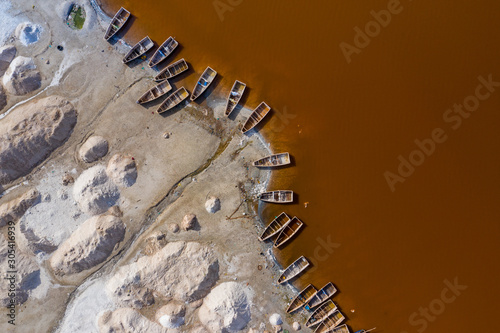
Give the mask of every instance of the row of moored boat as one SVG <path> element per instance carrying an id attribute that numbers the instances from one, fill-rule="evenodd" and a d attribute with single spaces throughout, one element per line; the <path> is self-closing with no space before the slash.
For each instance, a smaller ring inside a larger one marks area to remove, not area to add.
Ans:
<path id="1" fill-rule="evenodd" d="M 189 97 L 192 102 L 200 97 L 209 87 L 217 76 L 217 72 L 209 66 L 204 70 L 190 94 L 185 87 L 181 87 L 174 92 L 168 80 L 188 70 L 189 66 L 185 59 L 180 59 L 169 65 L 159 72 L 153 79 L 158 83 L 143 94 L 137 101 L 138 104 L 148 103 L 166 95 L 167 97 L 160 105 L 157 109 L 157 113 L 161 114 L 172 109 L 181 103 Z M 149 62 L 149 67 L 153 67 L 157 66 L 170 56 L 179 45 L 175 38 L 170 36 L 160 45 L 151 58 Z M 262 101 L 252 112 L 243 125 L 241 129 L 244 134 L 258 125 L 270 111 L 271 107 Z M 229 116 L 239 103 L 245 91 L 246 84 L 236 79 L 233 85 L 226 102 L 225 116 Z M 123 63 L 127 63 L 143 56 L 155 46 L 154 42 L 147 36 L 140 41 L 127 53 L 123 59 Z M 114 16 L 105 34 L 105 39 L 108 40 L 116 34 L 125 24 L 131 15 L 130 12 L 122 7 Z"/>
<path id="2" fill-rule="evenodd" d="M 350 333 L 346 325 L 338 326 L 345 320 L 344 316 L 330 298 L 337 292 L 337 288 L 330 282 L 318 291 L 311 283 L 295 297 L 289 305 L 287 309 L 287 314 L 303 308 L 313 311 L 306 323 L 306 327 L 315 328 L 315 332 L 323 332 Z M 278 248 L 293 238 L 303 226 L 304 224 L 296 215 L 292 218 L 283 212 L 271 221 L 263 231 L 259 237 L 260 241 L 272 240 L 272 238 L 276 236 L 273 242 L 275 248 Z M 310 262 L 303 256 L 301 256 L 285 269 L 278 279 L 278 284 L 283 284 L 295 278 L 303 272 L 310 266 Z M 291 162 L 289 153 L 281 153 L 269 156 L 257 161 L 253 162 L 253 165 L 259 167 L 276 167 L 289 165 Z M 266 202 L 277 203 L 292 203 L 294 199 L 292 190 L 277 190 L 260 194 L 259 199 Z"/>
<path id="3" fill-rule="evenodd" d="M 287 310 L 287 314 L 304 308 L 312 312 L 306 323 L 306 327 L 315 328 L 314 332 L 325 333 L 329 332 L 338 333 L 350 333 L 348 325 L 341 325 L 345 318 L 331 298 L 337 291 L 335 286 L 330 282 L 318 290 L 311 284 L 302 290 L 292 301 Z M 191 95 L 183 86 L 172 93 L 172 88 L 168 80 L 188 70 L 189 66 L 185 59 L 180 59 L 167 66 L 154 77 L 157 84 L 143 94 L 136 102 L 140 104 L 148 103 L 170 93 L 157 109 L 157 113 L 163 113 L 170 110 L 185 100 Z M 261 241 L 269 240 L 276 236 L 273 242 L 275 248 L 279 248 L 292 239 L 305 224 L 295 216 L 291 218 L 283 211 L 267 226 L 259 237 Z M 149 67 L 154 67 L 158 65 L 170 56 L 179 44 L 173 37 L 169 37 L 158 48 L 149 61 Z M 190 98 L 193 102 L 204 93 L 215 79 L 218 74 L 215 70 L 208 66 L 202 74 L 194 87 Z M 296 277 L 309 267 L 311 263 L 302 255 L 286 268 L 278 280 L 279 284 L 285 283 Z M 285 166 L 291 163 L 290 153 L 286 152 L 271 155 L 253 162 L 253 166 L 267 168 Z M 225 116 L 229 116 L 239 103 L 247 85 L 241 81 L 235 80 L 226 102 Z M 127 63 L 141 57 L 154 47 L 154 42 L 147 36 L 133 46 L 123 59 L 123 63 Z M 272 203 L 291 203 L 295 200 L 293 191 L 287 190 L 278 190 L 262 193 L 258 196 L 261 201 Z M 268 114 L 271 108 L 263 101 L 253 111 L 242 127 L 242 133 L 246 132 L 253 128 Z M 125 24 L 130 16 L 130 12 L 122 7 L 113 18 L 105 34 L 105 39 L 108 40 L 118 32 Z M 369 331 L 362 330 L 357 332 L 361 333 Z"/>
<path id="4" fill-rule="evenodd" d="M 346 318 L 334 302 L 330 298 L 338 291 L 332 282 L 328 282 L 325 286 L 318 290 L 311 284 L 305 288 L 292 300 L 287 309 L 287 314 L 303 308 L 312 312 L 304 325 L 309 328 L 316 330 L 314 332 L 328 333 L 326 332 L 343 333 L 350 333 L 348 325 L 342 324 Z M 294 237 L 305 224 L 296 216 L 292 218 L 283 212 L 271 221 L 263 231 L 259 237 L 260 241 L 272 240 L 275 236 L 273 243 L 275 248 L 279 248 Z M 278 279 L 278 284 L 282 284 L 290 281 L 298 276 L 310 266 L 310 262 L 303 256 L 301 256 L 285 269 Z M 277 190 L 259 194 L 259 199 L 266 202 L 275 203 L 291 203 L 295 200 L 293 191 L 287 190 Z M 289 165 L 291 161 L 289 153 L 278 153 L 253 162 L 253 165 L 259 167 L 277 167 Z"/>

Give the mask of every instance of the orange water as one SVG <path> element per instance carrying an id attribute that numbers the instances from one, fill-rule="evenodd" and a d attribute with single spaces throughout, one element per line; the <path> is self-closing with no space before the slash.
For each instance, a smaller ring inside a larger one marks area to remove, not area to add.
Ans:
<path id="1" fill-rule="evenodd" d="M 263 217 L 266 221 L 283 210 L 302 219 L 307 225 L 294 241 L 277 253 L 285 266 L 302 254 L 314 261 L 315 268 L 293 284 L 300 288 L 311 282 L 319 288 L 329 281 L 334 282 L 341 292 L 334 298 L 346 315 L 353 330 L 378 326 L 377 332 L 479 332 L 493 329 L 497 308 L 500 252 L 498 248 L 500 237 L 500 143 L 497 126 L 500 120 L 500 86 L 455 130 L 442 119 L 446 110 L 475 92 L 480 74 L 500 82 L 500 2 L 491 0 L 478 2 L 406 0 L 394 7 L 391 22 L 377 32 L 373 30 L 369 45 L 358 50 L 348 63 L 339 46 L 342 41 L 354 45 L 355 27 L 364 28 L 373 18 L 370 12 L 385 9 L 392 1 L 318 1 L 314 2 L 245 0 L 197 1 L 131 1 L 109 0 L 103 4 L 109 15 L 123 5 L 133 13 L 135 20 L 126 27 L 125 38 L 132 44 L 148 34 L 159 44 L 172 34 L 182 46 L 171 59 L 186 58 L 197 72 L 178 81 L 191 90 L 201 72 L 209 65 L 218 71 L 222 78 L 212 93 L 226 95 L 236 78 L 247 83 L 250 91 L 245 106 L 254 107 L 264 99 L 275 111 L 260 129 L 271 143 L 274 152 L 289 151 L 295 159 L 295 166 L 275 171 L 270 189 L 289 188 L 298 193 L 298 203 L 291 206 L 263 205 Z M 442 128 L 447 137 L 403 183 L 397 183 L 392 193 L 384 176 L 386 170 L 397 174 L 399 154 L 407 158 L 417 147 L 413 140 L 430 138 L 435 128 Z M 439 301 L 447 281 L 455 280 L 468 287 L 454 299 L 445 290 L 442 297 L 450 303 Z M 430 306 L 432 310 L 426 319 L 419 311 Z M 320 245 L 329 240 L 330 254 Z"/>

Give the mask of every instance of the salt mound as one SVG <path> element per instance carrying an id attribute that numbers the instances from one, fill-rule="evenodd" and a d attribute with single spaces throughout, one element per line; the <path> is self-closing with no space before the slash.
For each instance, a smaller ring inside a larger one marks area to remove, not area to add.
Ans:
<path id="1" fill-rule="evenodd" d="M 17 51 L 15 47 L 12 45 L 5 45 L 7 46 L 0 47 L 0 76 L 2 76 L 5 72 L 11 62 L 15 57 Z"/>
<path id="2" fill-rule="evenodd" d="M 115 154 L 110 160 L 107 167 L 106 171 L 109 177 L 113 180 L 115 184 L 126 187 L 132 186 L 136 182 L 137 174 L 136 164 L 133 157 L 129 155 Z"/>
<path id="3" fill-rule="evenodd" d="M 225 282 L 215 288 L 208 294 L 199 310 L 198 315 L 201 322 L 204 326 L 212 332 L 236 332 L 243 329 L 251 319 L 249 290 L 246 290 L 243 285 L 236 282 Z"/>
<path id="4" fill-rule="evenodd" d="M 106 168 L 101 165 L 97 165 L 84 171 L 75 182 L 73 189 L 73 196 L 82 211 L 90 215 L 97 215 L 103 213 L 116 204 L 120 196 L 118 188 L 109 178 L 106 173 Z"/>
<path id="5" fill-rule="evenodd" d="M 5 117 L 0 123 L 0 184 L 5 184 L 29 173 L 33 167 L 42 161 L 69 137 L 77 120 L 76 110 L 69 102 L 58 96 L 52 96 L 20 106 L 15 112 Z"/>
<path id="6" fill-rule="evenodd" d="M 0 227 L 4 226 L 10 221 L 15 221 L 22 217 L 28 208 L 31 207 L 40 196 L 36 189 L 29 190 L 19 197 L 10 201 L 0 205 Z"/>
<path id="7" fill-rule="evenodd" d="M 104 333 L 128 333 L 132 332 L 137 333 L 167 333 L 168 330 L 153 322 L 148 319 L 135 310 L 128 308 L 121 308 L 112 312 L 110 311 L 104 312 L 98 321 L 99 332 Z"/>
<path id="8" fill-rule="evenodd" d="M 17 56 L 10 64 L 3 77 L 3 84 L 8 93 L 15 95 L 24 95 L 41 88 L 41 76 L 32 59 L 27 57 Z"/>
<path id="9" fill-rule="evenodd" d="M 108 144 L 107 140 L 100 136 L 90 136 L 82 146 L 79 151 L 79 155 L 81 160 L 87 163 L 91 163 L 106 155 L 108 151 Z"/>
<path id="10" fill-rule="evenodd" d="M 36 43 L 40 38 L 43 29 L 40 25 L 34 24 L 30 22 L 25 22 L 19 24 L 16 29 L 15 34 L 17 38 L 21 41 L 23 45 L 27 46 L 31 44 Z"/>
<path id="11" fill-rule="evenodd" d="M 211 213 L 215 213 L 221 209 L 220 199 L 214 196 L 212 196 L 206 201 L 205 206 L 207 212 Z"/>
<path id="12" fill-rule="evenodd" d="M 190 214 L 185 215 L 181 223 L 181 228 L 185 231 L 193 229 L 196 226 L 197 222 L 197 218 L 195 214 L 190 213 Z"/>
<path id="13" fill-rule="evenodd" d="M 31 291 L 37 287 L 40 283 L 40 270 L 34 260 L 30 257 L 21 252 L 16 251 L 15 263 L 16 269 L 16 272 L 14 280 L 3 279 L 13 274 L 2 274 L 2 283 L 0 283 L 0 307 L 7 307 L 10 303 L 10 299 L 9 294 L 13 291 L 9 291 L 10 282 L 16 286 L 15 301 L 18 305 L 26 302 Z M 11 261 L 8 255 L 8 250 L 13 248 L 11 244 L 10 246 L 4 236 L 0 233 L 0 267 L 5 267 L 7 271 Z"/>
<path id="14" fill-rule="evenodd" d="M 106 287 L 109 294 L 118 306 L 126 307 L 135 306 L 144 301 L 135 297 L 128 291 L 143 288 L 154 291 L 154 296 L 165 300 L 171 298 L 185 302 L 192 302 L 204 297 L 217 280 L 219 267 L 217 259 L 209 247 L 193 242 L 174 242 L 169 243 L 151 256 L 143 256 L 133 263 L 120 267 L 114 275 L 109 280 Z"/>
<path id="15" fill-rule="evenodd" d="M 269 320 L 271 324 L 275 326 L 280 325 L 283 323 L 280 315 L 276 313 L 275 313 L 271 315 Z"/>
<path id="16" fill-rule="evenodd" d="M 163 327 L 168 328 L 176 328 L 183 325 L 185 320 L 184 318 L 186 309 L 181 303 L 171 302 L 161 308 L 157 311 L 155 315 L 157 320 Z"/>
<path id="17" fill-rule="evenodd" d="M 0 84 L 0 112 L 7 104 L 7 97 L 4 90 L 2 86 Z"/>
<path id="18" fill-rule="evenodd" d="M 106 260 L 117 244 L 123 240 L 125 233 L 125 226 L 120 218 L 112 215 L 103 215 L 93 217 L 83 223 L 54 253 L 50 259 L 50 264 L 55 274 L 61 276 L 78 273 L 96 266 Z"/>

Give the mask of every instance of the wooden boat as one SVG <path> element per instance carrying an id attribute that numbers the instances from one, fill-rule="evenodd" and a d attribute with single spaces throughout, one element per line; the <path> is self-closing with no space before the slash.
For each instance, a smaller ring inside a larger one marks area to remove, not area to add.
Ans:
<path id="1" fill-rule="evenodd" d="M 164 95 L 169 92 L 172 88 L 168 81 L 163 81 L 147 91 L 137 100 L 137 103 L 140 104 L 146 103 L 156 99 Z"/>
<path id="2" fill-rule="evenodd" d="M 225 112 L 225 116 L 229 116 L 231 112 L 232 112 L 239 102 L 242 97 L 246 87 L 246 84 L 240 81 L 236 80 L 229 94 L 226 106 Z"/>
<path id="3" fill-rule="evenodd" d="M 281 230 L 274 244 L 274 247 L 277 248 L 281 246 L 289 240 L 300 230 L 303 225 L 303 222 L 296 217 L 293 217 L 291 221 Z"/>
<path id="4" fill-rule="evenodd" d="M 147 36 L 144 38 L 132 47 L 131 49 L 125 56 L 122 60 L 123 64 L 131 61 L 141 56 L 151 49 L 154 45 L 154 42 L 149 38 L 151 37 Z"/>
<path id="5" fill-rule="evenodd" d="M 326 301 L 331 297 L 337 292 L 337 290 L 334 285 L 330 282 L 317 292 L 305 306 L 306 310 L 310 310 L 320 305 Z"/>
<path id="6" fill-rule="evenodd" d="M 337 331 L 335 331 L 335 327 L 336 328 L 345 320 L 345 316 L 338 310 L 336 310 L 332 313 L 321 322 L 314 332 L 317 333 L 343 332 L 343 330 Z M 349 332 L 348 329 L 347 332 Z"/>
<path id="7" fill-rule="evenodd" d="M 105 40 L 108 40 L 118 32 L 124 25 L 129 18 L 130 16 L 130 12 L 124 8 L 122 6 L 120 9 L 115 15 L 112 19 L 110 23 L 104 36 Z"/>
<path id="8" fill-rule="evenodd" d="M 364 329 L 356 331 L 355 333 L 367 333 L 372 331 L 376 329 L 376 327 L 366 330 L 364 330 Z"/>
<path id="9" fill-rule="evenodd" d="M 281 231 L 291 220 L 289 216 L 285 213 L 283 212 L 279 215 L 267 226 L 259 237 L 259 241 L 264 241 L 272 237 Z"/>
<path id="10" fill-rule="evenodd" d="M 331 314 L 337 310 L 337 307 L 333 301 L 329 300 L 328 301 L 319 306 L 312 314 L 308 319 L 306 322 L 306 327 L 312 327 L 319 324 Z"/>
<path id="11" fill-rule="evenodd" d="M 157 75 L 155 76 L 154 80 L 157 81 L 161 81 L 172 78 L 180 74 L 188 69 L 188 65 L 186 61 L 182 58 L 168 66 L 164 69 Z"/>
<path id="12" fill-rule="evenodd" d="M 350 333 L 350 331 L 347 325 L 345 323 L 344 325 L 334 328 L 330 331 L 328 332 L 335 333 Z"/>
<path id="13" fill-rule="evenodd" d="M 299 309 L 303 306 L 314 296 L 317 291 L 317 289 L 311 284 L 310 284 L 300 292 L 292 301 L 285 312 L 289 313 L 293 312 Z"/>
<path id="14" fill-rule="evenodd" d="M 256 126 L 257 124 L 261 122 L 264 117 L 268 114 L 271 109 L 265 102 L 262 102 L 252 113 L 249 117 L 244 124 L 242 128 L 242 132 L 245 133 Z"/>
<path id="15" fill-rule="evenodd" d="M 288 152 L 284 152 L 286 153 L 280 153 L 267 156 L 261 159 L 257 160 L 252 163 L 253 166 L 260 167 L 275 167 L 287 165 L 291 163 L 290 157 Z"/>
<path id="16" fill-rule="evenodd" d="M 285 269 L 285 270 L 278 280 L 278 284 L 282 284 L 292 279 L 298 275 L 306 269 L 310 264 L 308 260 L 303 256 L 301 256 Z"/>
<path id="17" fill-rule="evenodd" d="M 152 57 L 149 63 L 149 67 L 152 67 L 157 65 L 162 61 L 166 59 L 175 49 L 178 45 L 178 43 L 173 37 L 169 37 L 168 39 L 164 41 L 164 42 L 156 51 Z"/>
<path id="18" fill-rule="evenodd" d="M 259 199 L 266 202 L 275 203 L 289 203 L 293 202 L 293 191 L 287 190 L 278 190 L 276 191 L 264 192 L 259 195 Z"/>
<path id="19" fill-rule="evenodd" d="M 210 67 L 208 66 L 205 70 L 200 77 L 193 90 L 193 92 L 191 96 L 191 101 L 194 101 L 196 99 L 208 88 L 215 78 L 217 74 L 217 72 Z"/>
<path id="20" fill-rule="evenodd" d="M 189 97 L 189 92 L 183 87 L 181 87 L 173 93 L 161 104 L 157 110 L 157 113 L 161 114 L 162 113 L 167 111 L 171 109 Z"/>

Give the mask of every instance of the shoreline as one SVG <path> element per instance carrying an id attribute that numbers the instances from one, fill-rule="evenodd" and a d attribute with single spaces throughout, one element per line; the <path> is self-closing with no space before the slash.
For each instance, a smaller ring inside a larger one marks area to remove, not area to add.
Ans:
<path id="1" fill-rule="evenodd" d="M 81 302 L 81 295 L 87 291 L 87 283 L 101 279 L 106 279 L 120 266 L 140 257 L 145 245 L 158 226 L 171 242 L 200 242 L 209 246 L 216 246 L 221 272 L 230 276 L 220 275 L 215 286 L 234 280 L 249 284 L 256 273 L 263 275 L 252 289 L 252 318 L 247 327 L 257 332 L 268 324 L 269 311 L 281 313 L 285 322 L 284 327 L 290 329 L 290 317 L 283 315 L 286 305 L 282 298 L 291 296 L 289 288 L 274 287 L 273 275 L 279 272 L 279 265 L 268 244 L 258 243 L 256 230 L 262 226 L 254 218 L 249 225 L 247 218 L 222 222 L 223 215 L 235 209 L 235 194 L 241 199 L 239 189 L 231 196 L 220 188 L 219 193 L 222 204 L 222 212 L 211 215 L 201 211 L 196 215 L 205 217 L 199 223 L 202 230 L 171 233 L 165 226 L 173 223 L 170 214 L 164 215 L 188 195 L 204 203 L 203 195 L 192 191 L 192 187 L 201 186 L 208 197 L 219 171 L 224 169 L 243 181 L 242 186 L 253 194 L 258 188 L 266 188 L 271 178 L 271 171 L 245 170 L 246 161 L 261 157 L 264 152 L 270 153 L 270 144 L 256 131 L 249 137 L 230 133 L 241 122 L 217 117 L 223 110 L 223 98 L 219 96 L 205 96 L 206 105 L 193 103 L 166 117 L 150 119 L 151 106 L 145 108 L 130 105 L 130 98 L 150 84 L 147 74 L 148 70 L 142 71 L 122 64 L 118 55 L 124 54 L 121 46 L 97 41 L 97 45 L 85 53 L 86 58 L 103 58 L 97 51 L 102 48 L 106 58 L 103 70 L 125 76 L 116 93 L 101 88 L 113 87 L 113 79 L 105 76 L 91 84 L 86 73 L 92 60 L 83 62 L 82 57 L 75 59 L 72 45 L 65 45 L 62 59 L 51 60 L 49 68 L 39 68 L 44 73 L 43 86 L 28 99 L 37 100 L 54 94 L 67 95 L 79 112 L 76 127 L 66 142 L 25 176 L 8 185 L 0 200 L 0 205 L 16 197 L 27 187 L 41 188 L 42 201 L 32 207 L 47 205 L 42 196 L 51 193 L 53 205 L 57 205 L 59 192 L 65 188 L 60 184 L 60 177 L 69 172 L 76 179 L 81 172 L 87 170 L 89 166 L 77 160 L 76 153 L 86 139 L 94 134 L 106 134 L 110 143 L 110 151 L 104 159 L 118 152 L 133 154 L 138 164 L 138 183 L 127 189 L 122 189 L 120 204 L 124 220 L 129 219 L 126 238 L 105 262 L 79 275 L 55 279 L 48 265 L 49 254 L 36 256 L 40 269 L 40 284 L 30 292 L 27 302 L 22 305 L 25 319 L 19 318 L 22 331 L 29 331 L 34 318 L 47 313 L 39 307 L 50 298 L 47 304 L 61 310 L 61 303 L 66 304 L 63 312 L 53 313 L 40 325 L 59 332 L 67 332 L 63 324 L 75 316 L 81 320 L 84 312 L 78 317 L 71 305 L 89 306 Z M 73 43 L 86 43 L 96 38 L 95 34 L 101 31 L 102 24 L 98 18 L 89 32 L 67 31 L 65 27 L 46 27 L 45 31 L 59 32 L 66 36 L 81 35 Z M 254 236 L 245 240 L 248 252 L 223 250 L 234 246 L 223 241 L 217 225 L 237 237 L 242 233 Z M 175 147 L 177 142 L 187 145 L 188 149 L 196 151 L 202 142 L 208 149 L 199 156 L 182 156 L 186 161 L 172 160 L 174 151 L 183 152 L 183 148 Z M 145 209 L 156 207 L 170 196 L 174 197 L 148 226 L 143 223 L 149 217 Z M 249 267 L 242 258 L 251 257 L 247 262 L 260 261 L 259 248 L 266 258 L 269 251 L 272 261 L 267 257 L 264 271 Z M 34 103 L 16 99 L 16 103 L 8 107 L 9 114 L 4 114 L 2 119 L 10 119 L 18 112 L 12 112 Z M 144 195 L 144 190 L 161 185 L 171 189 L 165 195 L 160 189 Z M 34 57 L 40 64 L 47 51 L 60 56 L 55 50 L 47 49 Z M 121 112 L 124 107 L 132 109 L 126 113 L 134 115 L 134 124 L 128 123 L 128 117 Z M 150 156 L 147 149 L 140 149 L 137 145 L 145 145 L 162 156 Z M 189 164 L 195 170 L 175 180 Z M 166 130 L 175 134 L 168 140 L 158 138 Z M 106 130 L 118 124 L 122 131 L 113 134 Z M 175 164 L 163 171 L 161 160 Z M 30 54 L 30 47 L 19 47 L 19 53 Z M 217 156 L 224 137 L 230 141 Z M 182 210 L 199 209 L 194 206 L 184 204 Z M 196 174 L 205 159 L 210 163 Z M 27 18 L 36 22 L 34 14 L 27 12 Z M 42 36 L 38 43 L 53 43 Z M 251 111 L 243 108 L 240 113 L 247 116 Z M 55 19 L 45 12 L 36 14 Z M 58 214 L 68 214 L 62 206 Z M 132 143 L 126 140 L 130 135 L 135 138 Z M 171 176 L 171 181 L 164 178 L 165 172 Z M 71 235 L 76 229 L 68 230 L 64 234 Z M 282 308 L 275 308 L 275 303 L 283 304 Z M 274 296 L 262 298 L 266 292 Z M 255 300 L 259 299 L 263 304 L 256 305 Z M 27 248 L 21 250 L 31 256 Z M 52 85 L 57 74 L 59 79 Z M 175 224 L 181 220 L 178 215 Z"/>
<path id="2" fill-rule="evenodd" d="M 92 6 L 96 9 L 97 13 L 101 18 L 111 22 L 112 17 L 107 14 L 98 2 L 100 0 L 89 0 Z M 262 145 L 267 151 L 268 155 L 271 155 L 273 153 L 271 149 L 271 142 L 266 141 L 263 135 L 259 132 L 252 130 L 253 133 L 252 136 L 256 136 L 260 141 Z M 283 270 L 284 268 L 274 254 L 271 246 L 266 253 L 268 259 L 280 267 L 280 270 Z M 264 190 L 266 190 L 271 180 L 272 175 L 272 171 L 270 171 L 264 183 Z M 133 44 L 128 43 L 125 36 L 119 39 L 123 44 L 129 48 L 133 48 Z M 301 290 L 291 284 L 286 285 L 296 294 Z M 220 95 L 216 97 L 219 99 L 219 103 L 225 103 L 226 97 Z M 266 223 L 261 219 L 260 219 L 260 215 L 256 211 L 264 229 L 266 227 Z M 170 60 L 171 63 L 174 60 Z"/>

